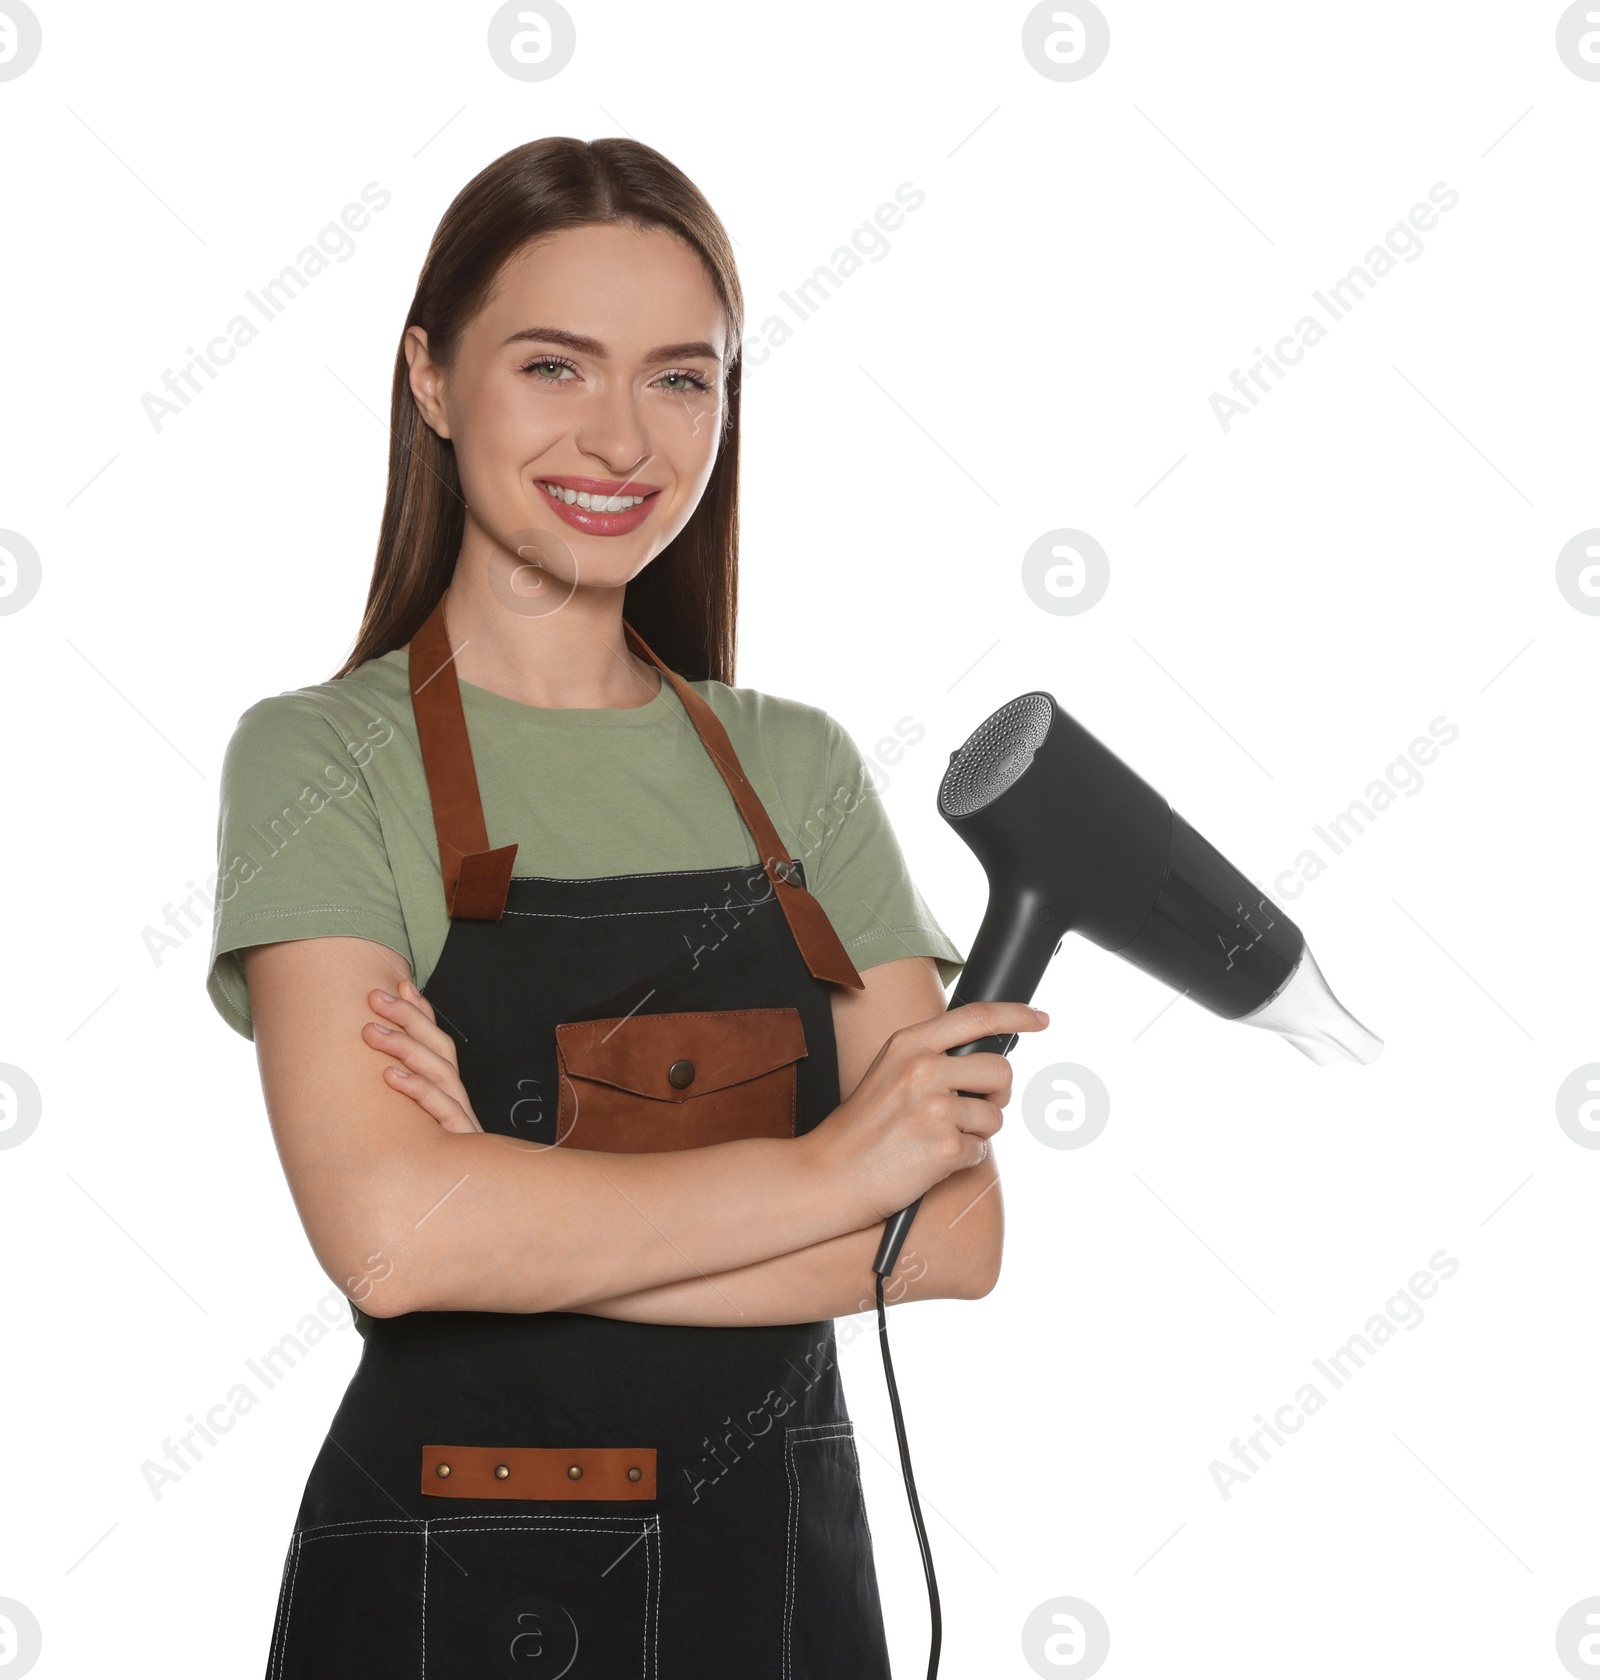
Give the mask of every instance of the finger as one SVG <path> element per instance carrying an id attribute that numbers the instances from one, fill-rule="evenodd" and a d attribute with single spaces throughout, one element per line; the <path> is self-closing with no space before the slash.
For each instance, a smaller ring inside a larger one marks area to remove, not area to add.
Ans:
<path id="1" fill-rule="evenodd" d="M 1001 1001 L 979 1001 L 952 1009 L 903 1030 L 918 1048 L 946 1050 L 991 1037 L 1002 1037 L 1009 1034 L 1042 1030 L 1048 1024 L 1048 1015 L 1027 1004 Z"/>
<path id="2" fill-rule="evenodd" d="M 1001 1128 L 1004 1122 L 1004 1114 L 998 1105 L 980 1098 L 962 1099 L 957 1115 L 957 1126 L 962 1133 L 979 1138 L 993 1137 Z"/>
<path id="3" fill-rule="evenodd" d="M 944 1052 L 936 1065 L 937 1077 L 947 1090 L 964 1091 L 985 1095 L 1008 1090 L 1013 1077 L 1013 1069 L 1008 1059 L 996 1051 L 982 1051 L 954 1057 Z"/>
<path id="4" fill-rule="evenodd" d="M 384 1077 L 394 1089 L 409 1097 L 447 1131 L 461 1133 L 482 1131 L 474 1119 L 459 1103 L 436 1086 L 403 1068 L 392 1065 L 384 1069 Z"/>
<path id="5" fill-rule="evenodd" d="M 409 977 L 401 981 L 397 989 L 400 996 L 413 1004 L 424 1013 L 430 1022 L 434 1022 L 436 1018 L 433 1005 Z"/>
<path id="6" fill-rule="evenodd" d="M 368 997 L 369 1007 L 425 1045 L 435 1053 L 454 1062 L 456 1053 L 454 1040 L 435 1024 L 431 1012 L 426 1013 L 413 1002 L 375 989 Z"/>
<path id="7" fill-rule="evenodd" d="M 369 1045 L 394 1057 L 411 1071 L 459 1101 L 466 1095 L 454 1062 L 438 1055 L 410 1034 L 395 1028 L 387 1028 L 381 1023 L 367 1023 L 363 1029 L 363 1038 Z"/>

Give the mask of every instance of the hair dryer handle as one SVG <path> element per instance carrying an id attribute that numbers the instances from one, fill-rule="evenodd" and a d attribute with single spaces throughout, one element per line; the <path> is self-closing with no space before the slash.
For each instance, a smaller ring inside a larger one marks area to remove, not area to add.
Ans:
<path id="1" fill-rule="evenodd" d="M 887 1220 L 873 1268 L 875 1275 L 887 1277 L 892 1273 L 906 1236 L 923 1198 L 919 1196 L 913 1203 Z M 1019 1034 L 992 1035 L 949 1050 L 948 1055 L 961 1055 L 993 1050 L 1008 1055 Z M 960 1091 L 962 1096 L 979 1096 L 979 1093 Z"/>

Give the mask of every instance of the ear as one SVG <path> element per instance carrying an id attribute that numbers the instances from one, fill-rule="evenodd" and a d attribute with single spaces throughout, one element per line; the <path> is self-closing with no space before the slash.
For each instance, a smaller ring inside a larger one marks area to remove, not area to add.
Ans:
<path id="1" fill-rule="evenodd" d="M 410 387 L 419 411 L 430 428 L 442 439 L 451 436 L 444 400 L 445 370 L 433 361 L 429 351 L 426 330 L 413 324 L 406 330 L 402 343 L 408 362 Z"/>

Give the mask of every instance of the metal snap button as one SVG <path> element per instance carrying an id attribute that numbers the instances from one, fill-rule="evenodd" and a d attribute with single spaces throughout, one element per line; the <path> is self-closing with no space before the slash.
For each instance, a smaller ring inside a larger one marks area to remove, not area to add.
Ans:
<path id="1" fill-rule="evenodd" d="M 499 1479 L 507 1479 L 511 1473 L 508 1465 L 500 1464 L 495 1467 L 495 1476 Z"/>
<path id="2" fill-rule="evenodd" d="M 694 1080 L 696 1072 L 693 1062 L 687 1059 L 679 1059 L 669 1066 L 667 1076 L 670 1084 L 676 1089 L 683 1090 Z"/>
<path id="3" fill-rule="evenodd" d="M 580 1465 L 575 1464 L 568 1467 L 567 1473 L 570 1479 L 576 1480 L 581 1478 L 583 1471 Z"/>
<path id="4" fill-rule="evenodd" d="M 436 1476 L 442 1479 L 448 1477 L 451 1473 L 451 1466 L 447 1463 L 441 1463 L 436 1466 Z"/>
<path id="5" fill-rule="evenodd" d="M 642 1470 L 637 1466 L 629 1466 L 627 1472 L 627 1476 L 630 1481 L 639 1481 L 642 1477 Z"/>

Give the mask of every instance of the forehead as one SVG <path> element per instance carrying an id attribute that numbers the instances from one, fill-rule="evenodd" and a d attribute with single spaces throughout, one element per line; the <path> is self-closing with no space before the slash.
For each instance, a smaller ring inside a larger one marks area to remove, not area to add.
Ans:
<path id="1" fill-rule="evenodd" d="M 726 321 L 713 281 L 700 255 L 680 237 L 664 229 L 607 224 L 567 229 L 532 240 L 506 261 L 473 327 L 497 343 L 533 325 L 555 326 L 599 340 L 615 360 L 643 354 L 648 347 L 681 340 L 705 339 L 722 351 L 725 347 Z"/>

